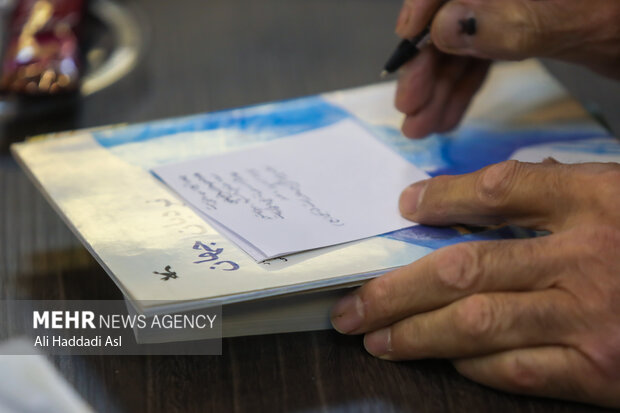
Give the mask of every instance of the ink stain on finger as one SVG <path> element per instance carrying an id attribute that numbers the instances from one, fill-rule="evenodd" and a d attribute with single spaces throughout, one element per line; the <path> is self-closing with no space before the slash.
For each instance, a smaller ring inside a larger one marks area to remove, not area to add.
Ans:
<path id="1" fill-rule="evenodd" d="M 473 17 L 469 17 L 471 18 L 463 19 L 459 20 L 460 28 L 460 32 L 466 34 L 470 36 L 475 35 L 477 31 L 477 20 Z"/>

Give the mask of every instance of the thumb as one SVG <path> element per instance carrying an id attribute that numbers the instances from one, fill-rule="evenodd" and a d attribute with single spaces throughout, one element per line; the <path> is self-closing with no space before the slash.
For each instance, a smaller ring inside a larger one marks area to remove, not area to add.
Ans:
<path id="1" fill-rule="evenodd" d="M 454 0 L 445 4 L 440 10 L 433 21 L 431 33 L 433 42 L 439 49 L 447 53 L 493 59 L 517 60 L 534 56 L 549 56 L 559 54 L 558 48 L 565 44 L 553 34 L 563 32 L 557 26 L 562 23 L 560 6 L 553 1 L 511 0 L 494 1 L 476 0 Z"/>

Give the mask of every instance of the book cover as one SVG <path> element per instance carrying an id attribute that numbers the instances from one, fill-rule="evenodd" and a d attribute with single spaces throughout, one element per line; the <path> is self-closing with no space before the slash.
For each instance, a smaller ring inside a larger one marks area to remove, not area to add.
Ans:
<path id="1" fill-rule="evenodd" d="M 380 140 L 398 152 L 402 157 L 432 175 L 466 173 L 511 157 L 517 150 L 535 145 L 561 143 L 571 152 L 572 142 L 582 152 L 618 154 L 616 142 L 584 113 L 569 104 L 576 116 L 566 117 L 545 109 L 567 99 L 566 92 L 533 61 L 497 67 L 459 129 L 451 134 L 435 135 L 423 140 L 408 140 L 401 135 L 399 128 L 402 117 L 392 106 L 395 82 L 387 82 L 360 88 L 218 112 L 137 124 L 63 133 L 40 137 L 13 146 L 12 151 L 26 172 L 67 224 L 114 281 L 137 310 L 150 315 L 246 302 L 298 293 L 323 291 L 351 286 L 413 261 L 443 246 L 465 241 L 531 236 L 531 232 L 511 227 L 490 229 L 414 227 L 350 243 L 301 253 L 258 263 L 210 226 L 149 172 L 154 167 L 259 145 L 279 138 L 330 125 L 348 118 L 361 122 Z"/>

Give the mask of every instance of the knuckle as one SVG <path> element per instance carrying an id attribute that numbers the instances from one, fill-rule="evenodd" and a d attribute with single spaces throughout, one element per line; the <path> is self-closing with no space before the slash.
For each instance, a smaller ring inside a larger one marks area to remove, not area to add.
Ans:
<path id="1" fill-rule="evenodd" d="M 546 386 L 546 378 L 543 373 L 543 371 L 538 364 L 534 362 L 530 356 L 525 353 L 515 354 L 515 355 L 509 363 L 507 363 L 506 370 L 504 373 L 509 386 L 513 388 L 526 393 L 541 389 Z"/>
<path id="2" fill-rule="evenodd" d="M 483 205 L 493 208 L 501 207 L 507 203 L 509 197 L 518 173 L 519 173 L 522 164 L 517 161 L 512 160 L 499 163 L 486 168 L 479 176 L 475 188 L 476 196 Z"/>
<path id="3" fill-rule="evenodd" d="M 443 286 L 461 291 L 470 290 L 475 288 L 481 276 L 481 271 L 476 249 L 473 244 L 465 243 L 455 245 L 438 250 L 435 260 L 438 278 Z"/>
<path id="4" fill-rule="evenodd" d="M 494 302 L 493 304 L 492 299 L 487 296 L 476 294 L 465 298 L 461 304 L 457 308 L 455 316 L 455 323 L 458 330 L 465 335 L 474 338 L 478 338 L 485 337 L 491 334 L 494 329 L 495 323 Z"/>

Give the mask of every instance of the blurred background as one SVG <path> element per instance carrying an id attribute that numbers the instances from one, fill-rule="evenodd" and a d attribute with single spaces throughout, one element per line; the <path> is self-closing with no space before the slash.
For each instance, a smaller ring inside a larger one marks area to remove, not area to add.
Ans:
<path id="1" fill-rule="evenodd" d="M 86 15 L 77 30 L 83 58 L 83 79 L 90 87 L 79 96 L 66 96 L 40 103 L 40 98 L 20 99 L 4 94 L 1 115 L 3 145 L 29 135 L 122 122 L 135 122 L 215 110 L 357 86 L 377 81 L 384 61 L 397 41 L 393 28 L 400 0 L 311 0 L 272 0 L 259 2 L 248 0 L 142 0 L 110 2 L 103 0 L 92 0 L 86 4 Z M 17 0 L 5 0 L 1 3 L 6 28 Z M 10 35 L 4 29 L 3 44 L 8 43 Z"/>

